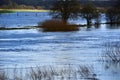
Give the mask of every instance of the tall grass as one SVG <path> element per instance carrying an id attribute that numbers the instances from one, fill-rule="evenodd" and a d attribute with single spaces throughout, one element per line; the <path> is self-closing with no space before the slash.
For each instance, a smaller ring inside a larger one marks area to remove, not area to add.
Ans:
<path id="1" fill-rule="evenodd" d="M 79 68 L 78 72 L 79 70 L 79 73 L 83 79 L 94 80 L 99 80 L 95 77 L 97 77 L 97 75 L 94 70 L 93 66 L 84 66 L 86 65 L 82 66 L 80 64 Z"/>
<path id="2" fill-rule="evenodd" d="M 42 31 L 54 32 L 61 31 L 65 32 L 63 31 L 75 31 L 79 30 L 78 26 L 76 25 L 72 25 L 66 24 L 63 22 L 59 20 L 46 20 L 46 21 L 42 23 L 38 23 L 38 26 L 44 30 Z"/>
<path id="3" fill-rule="evenodd" d="M 3 70 L 1 71 L 0 72 L 0 80 L 7 80 L 8 78 L 8 77 L 7 73 Z"/>
<path id="4" fill-rule="evenodd" d="M 103 52 L 101 56 L 101 60 L 103 65 L 104 65 L 105 69 L 114 69 L 115 70 L 120 69 L 120 42 L 118 41 L 114 41 L 112 42 L 108 42 L 104 44 L 105 48 L 103 51 Z"/>
<path id="5" fill-rule="evenodd" d="M 18 69 L 13 69 L 13 71 L 7 72 L 6 71 L 8 70 L 4 70 L 0 71 L 0 80 L 99 80 L 95 77 L 97 77 L 97 75 L 94 71 L 93 67 L 86 65 L 72 66 L 74 65 L 66 65 L 62 67 L 60 67 L 46 66 L 40 67 L 40 66 L 32 68 L 34 67 L 32 67 L 29 69 L 25 71 L 24 72 Z M 24 73 L 25 72 L 27 73 Z"/>
<path id="6" fill-rule="evenodd" d="M 105 44 L 105 48 L 103 56 L 103 61 L 116 63 L 120 63 L 120 43 L 118 42 L 107 42 L 109 43 Z"/>

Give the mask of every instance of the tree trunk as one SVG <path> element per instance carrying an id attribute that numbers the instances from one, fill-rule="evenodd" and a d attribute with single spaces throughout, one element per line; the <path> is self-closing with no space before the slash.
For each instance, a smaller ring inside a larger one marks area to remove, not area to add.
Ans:
<path id="1" fill-rule="evenodd" d="M 91 20 L 87 19 L 87 25 L 90 26 L 91 24 Z"/>

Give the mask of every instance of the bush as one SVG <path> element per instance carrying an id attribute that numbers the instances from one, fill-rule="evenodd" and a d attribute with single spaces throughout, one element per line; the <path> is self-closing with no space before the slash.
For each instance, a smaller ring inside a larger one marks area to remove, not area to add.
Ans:
<path id="1" fill-rule="evenodd" d="M 78 25 L 73 25 L 65 24 L 63 21 L 59 20 L 46 20 L 46 21 L 41 24 L 42 23 L 38 23 L 38 26 L 41 28 L 43 28 L 43 31 L 50 31 L 51 33 L 51 31 L 55 32 L 60 31 L 76 31 L 80 29 L 76 26 Z M 41 27 L 41 25 L 42 25 L 42 26 Z"/>

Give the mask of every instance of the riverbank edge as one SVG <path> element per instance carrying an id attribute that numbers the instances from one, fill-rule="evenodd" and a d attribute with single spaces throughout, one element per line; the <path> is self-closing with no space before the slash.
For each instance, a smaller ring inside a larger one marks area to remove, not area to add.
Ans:
<path id="1" fill-rule="evenodd" d="M 42 10 L 36 9 L 0 9 L 0 11 L 6 10 L 5 11 L 18 12 L 50 12 L 50 10 L 46 10 L 42 9 L 44 10 L 40 9 Z"/>

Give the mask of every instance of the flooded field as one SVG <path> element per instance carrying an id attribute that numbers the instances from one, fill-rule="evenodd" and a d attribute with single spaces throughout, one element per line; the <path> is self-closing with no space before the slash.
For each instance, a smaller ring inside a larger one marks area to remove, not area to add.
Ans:
<path id="1" fill-rule="evenodd" d="M 43 32 L 37 29 L 21 30 L 0 30 L 0 65 L 1 69 L 10 68 L 15 68 L 16 65 L 18 69 L 19 68 L 27 68 L 31 67 L 42 66 L 63 67 L 71 65 L 73 70 L 74 70 L 75 72 L 76 68 L 80 70 L 86 70 L 85 66 L 92 66 L 96 75 L 97 79 L 87 79 L 90 80 L 119 80 L 120 78 L 120 67 L 119 62 L 120 64 L 120 26 L 103 24 L 98 27 L 91 26 L 91 28 L 87 28 L 87 27 L 82 28 L 81 27 L 79 31 L 67 32 Z M 48 19 L 52 18 L 46 12 L 42 13 L 26 13 L 18 12 L 20 13 L 1 14 L 0 17 L 0 27 L 17 27 L 32 26 L 36 26 L 38 22 L 41 22 L 47 19 Z M 85 24 L 85 20 L 79 19 L 75 21 L 69 20 L 69 22 L 79 24 Z M 116 57 L 118 58 L 113 58 L 118 54 L 119 54 L 119 56 Z M 103 23 L 106 20 L 102 19 Z M 76 80 L 74 79 L 68 79 L 69 80 Z M 114 60 L 118 60 L 115 63 Z M 84 77 L 85 75 L 81 73 Z M 80 80 L 85 80 L 81 78 Z M 56 78 L 53 80 L 57 80 Z M 63 80 L 67 80 L 67 79 L 63 79 Z M 80 66 L 83 65 L 84 67 Z M 91 69 L 87 71 L 89 71 L 92 69 L 90 68 Z M 112 55 L 112 60 L 111 58 Z"/>

